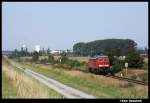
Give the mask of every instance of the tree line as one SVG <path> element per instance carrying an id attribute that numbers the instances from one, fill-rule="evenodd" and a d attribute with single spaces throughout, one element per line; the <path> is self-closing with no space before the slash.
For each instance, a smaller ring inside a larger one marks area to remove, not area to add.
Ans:
<path id="1" fill-rule="evenodd" d="M 74 54 L 78 56 L 85 56 L 99 54 L 104 54 L 108 52 L 114 53 L 112 54 L 118 56 L 122 55 L 126 55 L 131 52 L 135 50 L 137 45 L 138 44 L 134 41 L 130 39 L 106 39 L 104 40 L 97 40 L 85 43 L 83 42 L 81 42 L 74 44 L 73 49 Z"/>

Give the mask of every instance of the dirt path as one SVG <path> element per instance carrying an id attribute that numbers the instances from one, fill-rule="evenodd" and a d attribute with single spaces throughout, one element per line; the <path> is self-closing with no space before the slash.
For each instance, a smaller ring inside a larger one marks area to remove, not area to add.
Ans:
<path id="1" fill-rule="evenodd" d="M 63 84 L 55 80 L 49 78 L 45 76 L 40 74 L 28 69 L 25 69 L 25 72 L 30 75 L 37 79 L 44 84 L 53 89 L 59 93 L 63 95 L 67 98 L 94 98 L 94 96 L 87 94 L 83 92 L 70 87 Z"/>

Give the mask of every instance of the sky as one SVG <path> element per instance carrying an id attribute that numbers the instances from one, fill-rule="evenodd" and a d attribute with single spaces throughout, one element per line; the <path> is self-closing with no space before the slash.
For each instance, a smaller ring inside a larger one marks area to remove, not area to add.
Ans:
<path id="1" fill-rule="evenodd" d="M 143 47 L 148 46 L 148 2 L 2 2 L 2 50 L 13 50 L 16 48 L 20 48 L 24 43 L 28 48 L 29 50 L 33 50 L 35 47 L 35 45 L 40 45 L 41 48 L 59 49 L 73 49 L 73 44 L 80 42 L 88 42 L 96 40 L 100 40 L 113 38 L 126 39 L 131 39 L 138 43 L 138 47 Z"/>

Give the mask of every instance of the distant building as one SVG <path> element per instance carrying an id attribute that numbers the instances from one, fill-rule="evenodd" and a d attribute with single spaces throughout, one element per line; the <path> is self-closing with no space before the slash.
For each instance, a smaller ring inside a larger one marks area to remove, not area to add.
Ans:
<path id="1" fill-rule="evenodd" d="M 60 54 L 64 52 L 66 53 L 70 52 L 71 53 L 74 51 L 72 50 L 51 50 L 50 53 L 53 54 Z"/>
<path id="2" fill-rule="evenodd" d="M 23 51 L 27 52 L 27 47 L 24 43 L 21 48 L 21 51 Z"/>
<path id="3" fill-rule="evenodd" d="M 51 54 L 60 54 L 61 52 L 61 50 L 51 50 Z"/>

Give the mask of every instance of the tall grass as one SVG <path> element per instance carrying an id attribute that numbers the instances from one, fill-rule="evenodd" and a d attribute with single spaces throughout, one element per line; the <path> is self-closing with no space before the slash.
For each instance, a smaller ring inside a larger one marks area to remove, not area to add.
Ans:
<path id="1" fill-rule="evenodd" d="M 16 91 L 16 89 L 12 84 L 11 80 L 5 75 L 4 76 L 4 72 L 2 72 L 3 76 L 2 74 L 2 98 L 15 98 L 17 94 Z"/>
<path id="2" fill-rule="evenodd" d="M 8 82 L 11 82 L 12 86 L 16 89 L 16 96 L 13 98 L 64 98 L 56 92 L 52 90 L 51 90 L 46 86 L 40 83 L 36 80 L 28 76 L 22 72 L 19 72 L 15 69 L 10 66 L 9 66 L 4 63 L 3 64 L 2 68 L 3 74 L 1 75 L 5 75 L 3 76 L 7 77 Z M 4 87 L 2 88 L 6 88 L 4 90 L 9 89 Z M 7 99 L 7 96 L 3 97 L 5 98 L 6 97 Z M 3 92 L 5 91 L 1 91 Z"/>

